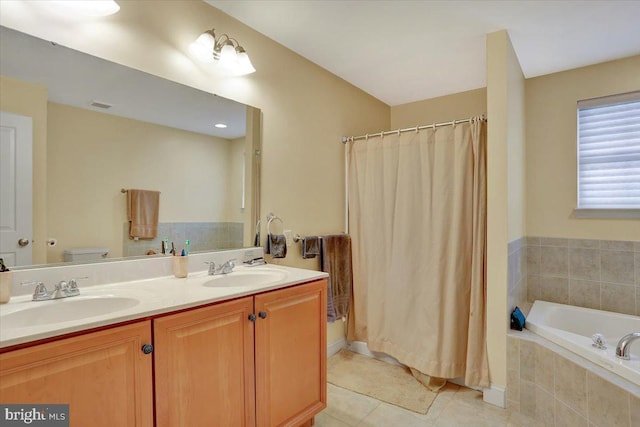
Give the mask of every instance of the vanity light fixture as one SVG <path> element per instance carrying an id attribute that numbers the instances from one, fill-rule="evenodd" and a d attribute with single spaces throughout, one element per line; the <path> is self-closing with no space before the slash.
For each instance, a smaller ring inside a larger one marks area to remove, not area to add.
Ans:
<path id="1" fill-rule="evenodd" d="M 216 37 L 214 29 L 203 32 L 189 47 L 191 53 L 198 59 L 203 62 L 212 63 L 217 62 L 220 67 L 231 74 L 239 76 L 249 74 L 256 71 L 251 62 L 248 55 L 243 47 L 234 39 L 225 34 Z"/>
<path id="2" fill-rule="evenodd" d="M 223 123 L 219 123 L 215 124 L 216 129 L 217 128 L 221 128 L 222 129 L 227 128 L 227 125 Z"/>
<path id="3" fill-rule="evenodd" d="M 99 17 L 111 15 L 116 13 L 120 10 L 120 6 L 113 0 L 49 0 L 46 4 L 48 8 L 55 9 L 60 12 L 64 11 L 71 14 L 94 17 Z"/>

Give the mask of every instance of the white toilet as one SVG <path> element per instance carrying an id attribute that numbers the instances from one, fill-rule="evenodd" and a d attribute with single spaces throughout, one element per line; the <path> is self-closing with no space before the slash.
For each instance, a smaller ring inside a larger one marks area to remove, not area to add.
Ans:
<path id="1" fill-rule="evenodd" d="M 99 247 L 92 248 L 76 248 L 64 250 L 64 262 L 74 262 L 95 261 L 102 260 L 106 258 L 109 252 L 109 248 Z"/>

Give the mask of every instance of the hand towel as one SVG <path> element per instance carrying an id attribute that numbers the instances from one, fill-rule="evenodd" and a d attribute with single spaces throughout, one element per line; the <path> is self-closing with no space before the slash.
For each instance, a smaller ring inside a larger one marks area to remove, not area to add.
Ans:
<path id="1" fill-rule="evenodd" d="M 156 191 L 133 189 L 129 189 L 127 193 L 127 210 L 128 220 L 130 224 L 129 232 L 130 238 L 152 239 L 157 236 L 159 209 L 159 200 L 160 192 Z"/>
<path id="2" fill-rule="evenodd" d="M 352 290 L 352 272 L 351 241 L 350 236 L 346 234 L 332 235 L 322 236 L 321 240 L 321 265 L 323 271 L 329 273 L 329 279 L 331 302 L 327 304 L 328 312 L 328 321 L 331 322 L 343 317 L 349 313 Z M 334 316 L 331 316 L 329 311 L 332 305 L 335 310 Z"/>
<path id="3" fill-rule="evenodd" d="M 305 259 L 315 258 L 318 255 L 320 255 L 320 246 L 319 242 L 320 238 L 317 236 L 308 236 L 302 238 L 302 258 Z"/>
<path id="4" fill-rule="evenodd" d="M 266 244 L 265 253 L 270 254 L 274 258 L 285 258 L 287 253 L 286 238 L 283 234 L 273 234 L 269 233 L 267 236 L 267 240 Z"/>

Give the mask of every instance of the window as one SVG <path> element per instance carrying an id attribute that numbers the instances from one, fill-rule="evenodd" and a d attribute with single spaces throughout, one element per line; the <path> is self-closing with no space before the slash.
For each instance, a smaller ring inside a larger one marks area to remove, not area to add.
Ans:
<path id="1" fill-rule="evenodd" d="M 598 217 L 617 217 L 640 218 L 640 91 L 625 94 L 593 99 L 578 101 L 578 204 L 575 216 Z"/>

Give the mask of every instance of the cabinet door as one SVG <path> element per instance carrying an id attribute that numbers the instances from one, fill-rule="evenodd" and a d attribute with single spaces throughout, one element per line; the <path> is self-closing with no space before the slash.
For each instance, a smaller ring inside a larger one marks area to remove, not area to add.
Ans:
<path id="1" fill-rule="evenodd" d="M 73 337 L 5 353 L 0 355 L 0 403 L 69 404 L 71 426 L 82 427 L 86 426 L 99 427 L 127 426 L 148 427 L 153 425 L 152 356 L 141 352 L 142 345 L 151 343 L 151 326 L 149 320 L 137 323 Z"/>
<path id="2" fill-rule="evenodd" d="M 257 427 L 298 426 L 312 418 L 316 414 L 326 407 L 326 295 L 327 285 L 325 279 L 315 282 L 266 293 L 255 297 L 255 311 L 259 315 L 256 321 L 256 383 Z"/>
<path id="3" fill-rule="evenodd" d="M 157 427 L 253 426 L 255 422 L 254 351 L 254 323 L 247 318 L 253 313 L 253 297 L 246 297 L 238 300 L 167 316 L 154 320 L 156 413 Z"/>

